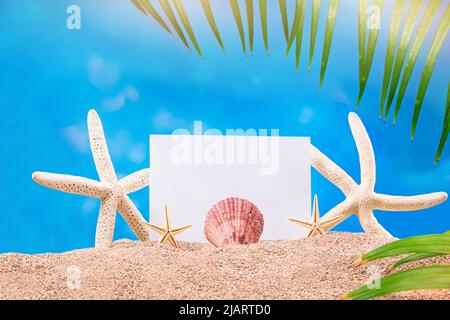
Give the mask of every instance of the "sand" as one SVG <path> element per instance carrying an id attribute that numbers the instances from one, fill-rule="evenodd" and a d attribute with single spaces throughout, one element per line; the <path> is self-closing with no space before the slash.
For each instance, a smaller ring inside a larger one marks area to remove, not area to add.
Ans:
<path id="1" fill-rule="evenodd" d="M 154 242 L 143 243 L 121 240 L 108 249 L 87 249 L 58 254 L 25 255 L 17 254 L 0 254 L 0 299 L 272 299 L 335 299 L 365 283 L 369 278 L 368 267 L 376 265 L 383 273 L 390 261 L 377 262 L 356 269 L 351 265 L 360 254 L 387 242 L 381 238 L 371 238 L 363 234 L 331 233 L 325 236 L 295 241 L 265 241 L 252 245 L 218 249 L 209 244 L 181 243 L 181 248 L 177 249 Z M 450 290 L 432 290 L 398 294 L 388 297 L 392 299 L 450 299 Z M 67 269 L 71 266 L 77 266 L 81 272 L 81 280 L 79 287 L 67 283 Z M 445 257 L 427 261 L 450 264 L 450 258 Z"/>

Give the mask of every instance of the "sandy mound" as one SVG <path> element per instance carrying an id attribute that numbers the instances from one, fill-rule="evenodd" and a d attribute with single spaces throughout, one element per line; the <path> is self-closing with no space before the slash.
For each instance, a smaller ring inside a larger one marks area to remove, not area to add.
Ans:
<path id="1" fill-rule="evenodd" d="M 386 240 L 368 237 L 360 234 L 332 233 L 326 236 L 296 241 L 269 241 L 247 246 L 222 249 L 218 249 L 206 244 L 182 243 L 181 248 L 177 249 L 154 243 L 138 243 L 125 240 L 117 242 L 109 249 L 88 249 L 58 254 L 29 255 L 9 254 L 0 255 L 0 299 L 7 299 L 335 299 L 366 282 L 370 277 L 367 266 L 354 269 L 351 264 L 360 254 L 383 244 Z M 426 291 L 395 295 L 394 298 L 412 299 L 441 299 L 450 297 L 450 291 Z M 81 271 L 81 284 L 79 289 L 69 289 L 67 282 L 67 268 L 71 266 L 78 266 Z M 389 265 L 388 260 L 376 264 L 383 270 Z M 441 258 L 441 262 L 450 263 L 450 259 Z"/>

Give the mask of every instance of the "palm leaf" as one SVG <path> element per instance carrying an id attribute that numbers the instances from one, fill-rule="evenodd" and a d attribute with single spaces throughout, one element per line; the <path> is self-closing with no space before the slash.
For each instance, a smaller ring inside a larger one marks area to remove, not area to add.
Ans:
<path id="1" fill-rule="evenodd" d="M 299 9 L 300 15 L 299 20 L 297 25 L 296 40 L 296 72 L 298 73 L 300 59 L 302 43 L 303 36 L 303 32 L 304 18 L 305 14 L 306 0 L 301 0 L 296 2 L 300 3 L 300 5 Z"/>
<path id="2" fill-rule="evenodd" d="M 253 51 L 254 43 L 254 11 L 253 0 L 247 0 L 245 1 L 247 17 L 248 31 L 249 43 L 250 49 L 250 53 L 254 52 Z"/>
<path id="3" fill-rule="evenodd" d="M 415 138 L 414 137 L 423 102 L 428 86 L 429 82 L 435 66 L 437 59 L 442 47 L 450 26 L 450 3 L 447 7 L 434 38 L 426 60 L 419 87 L 418 93 L 415 102 L 412 125 L 411 139 Z"/>
<path id="4" fill-rule="evenodd" d="M 131 1 L 143 14 L 147 15 L 147 13 L 144 8 L 143 9 L 141 2 L 140 4 L 139 0 L 131 0 Z"/>
<path id="5" fill-rule="evenodd" d="M 209 24 L 214 34 L 216 39 L 223 50 L 225 50 L 225 48 L 216 23 L 211 6 L 210 1 L 208 0 L 201 0 L 201 4 L 204 12 L 207 18 Z"/>
<path id="6" fill-rule="evenodd" d="M 386 53 L 384 72 L 383 78 L 382 91 L 382 95 L 380 103 L 380 107 L 379 116 L 381 120 L 384 109 L 384 104 L 386 99 L 389 83 L 391 78 L 393 61 L 394 59 L 397 44 L 397 40 L 399 36 L 400 29 L 403 12 L 405 8 L 405 0 L 396 0 L 393 11 L 388 38 L 388 43 Z"/>
<path id="7" fill-rule="evenodd" d="M 396 58 L 394 64 L 394 70 L 392 75 L 386 107 L 385 112 L 385 120 L 387 119 L 395 94 L 406 57 L 407 52 L 411 41 L 414 30 L 415 25 L 421 8 L 423 4 L 423 0 L 415 0 L 411 2 L 411 4 L 407 16 L 405 24 L 401 38 Z"/>
<path id="8" fill-rule="evenodd" d="M 402 265 L 406 264 L 411 262 L 418 261 L 429 258 L 437 256 L 439 256 L 442 254 L 428 253 L 420 253 L 418 254 L 413 254 L 409 255 L 404 258 L 401 259 L 390 267 L 390 271 L 396 269 Z"/>
<path id="9" fill-rule="evenodd" d="M 362 79 L 360 79 L 360 88 L 357 102 L 357 106 L 359 106 L 361 100 L 364 93 L 371 69 L 375 52 L 376 47 L 378 40 L 379 33 L 381 26 L 377 26 L 376 28 L 371 28 L 369 35 L 367 50 L 365 53 L 364 63 L 363 66 Z M 379 8 L 380 16 L 379 18 L 381 19 L 381 15 L 384 5 L 384 0 L 374 0 L 373 5 L 378 8 Z"/>
<path id="10" fill-rule="evenodd" d="M 267 0 L 260 0 L 259 3 L 260 15 L 261 21 L 261 25 L 264 43 L 265 48 L 267 53 L 268 53 L 269 48 L 268 39 L 268 31 L 267 12 Z"/>
<path id="11" fill-rule="evenodd" d="M 358 264 L 362 264 L 367 262 L 392 256 L 396 256 L 406 254 L 427 253 L 446 254 L 450 254 L 450 234 L 439 234 L 437 235 L 429 235 L 412 237 L 400 240 L 384 245 L 365 254 L 358 260 Z"/>
<path id="12" fill-rule="evenodd" d="M 280 14 L 281 14 L 283 29 L 286 41 L 287 43 L 289 39 L 289 27 L 287 13 L 287 7 L 286 0 L 279 0 Z"/>
<path id="13" fill-rule="evenodd" d="M 326 71 L 330 53 L 333 37 L 339 5 L 339 0 L 330 0 L 329 4 L 327 20 L 326 27 L 324 45 L 323 49 L 321 66 L 320 79 L 320 87 L 322 87 Z"/>
<path id="14" fill-rule="evenodd" d="M 164 28 L 168 33 L 172 34 L 172 33 L 169 28 L 165 22 L 154 7 L 149 1 L 150 0 L 140 0 L 140 2 L 147 12 Z M 135 0 L 137 1 L 139 0 Z"/>
<path id="15" fill-rule="evenodd" d="M 237 26 L 239 33 L 241 41 L 241 43 L 244 54 L 246 53 L 246 46 L 244 32 L 244 28 L 240 11 L 239 6 L 237 0 L 229 0 L 232 10 L 235 22 Z"/>
<path id="16" fill-rule="evenodd" d="M 400 110 L 402 101 L 404 96 L 411 76 L 419 55 L 421 49 L 432 22 L 437 12 L 442 0 L 437 0 L 433 1 L 430 1 L 423 16 L 418 28 L 417 34 L 414 40 L 409 53 L 404 72 L 402 78 L 400 87 L 397 99 L 393 122 L 395 124 Z"/>
<path id="17" fill-rule="evenodd" d="M 366 40 L 367 18 L 367 14 L 368 0 L 359 0 L 358 15 L 358 50 L 359 72 L 359 83 L 361 88 L 364 71 L 365 58 Z"/>
<path id="18" fill-rule="evenodd" d="M 195 48 L 199 55 L 203 58 L 203 55 L 193 30 L 182 1 L 183 0 L 173 0 L 175 5 L 175 7 L 181 19 L 185 29 L 189 36 Z"/>
<path id="19" fill-rule="evenodd" d="M 426 289 L 445 289 L 450 288 L 450 265 L 433 265 L 404 271 L 385 277 L 380 280 L 380 287 L 373 289 L 370 288 L 366 285 L 342 297 L 342 299 L 346 299 L 363 300 L 370 299 L 392 293 L 404 291 Z"/>
<path id="20" fill-rule="evenodd" d="M 171 23 L 179 37 L 187 48 L 190 49 L 189 45 L 185 36 L 179 24 L 171 7 L 168 1 L 169 0 L 159 0 L 161 6 L 167 17 Z"/>
<path id="21" fill-rule="evenodd" d="M 290 50 L 297 35 L 298 29 L 299 24 L 301 19 L 301 4 L 300 0 L 295 0 L 295 10 L 292 27 L 291 32 L 289 37 L 285 54 L 286 58 L 289 54 Z"/>
<path id="22" fill-rule="evenodd" d="M 450 132 L 450 83 L 449 81 L 448 92 L 447 97 L 445 114 L 443 128 L 439 145 L 435 160 L 435 161 L 436 166 L 437 164 L 440 160 L 440 158 L 447 140 L 448 136 Z"/>
<path id="23" fill-rule="evenodd" d="M 310 71 L 312 66 L 313 59 L 317 34 L 319 20 L 321 5 L 321 0 L 313 0 L 312 7 L 311 31 L 310 38 L 310 49 L 309 58 L 308 71 Z"/>

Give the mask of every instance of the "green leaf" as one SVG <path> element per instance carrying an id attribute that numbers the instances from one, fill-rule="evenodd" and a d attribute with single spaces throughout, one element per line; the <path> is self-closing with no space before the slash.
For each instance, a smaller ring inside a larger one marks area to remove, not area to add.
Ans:
<path id="1" fill-rule="evenodd" d="M 313 0 L 312 7 L 311 31 L 310 36 L 310 47 L 309 58 L 308 71 L 312 71 L 311 70 L 313 59 L 315 49 L 315 45 L 317 36 L 318 26 L 320 14 L 321 6 L 321 0 Z"/>
<path id="2" fill-rule="evenodd" d="M 446 143 L 448 136 L 450 132 L 450 81 L 449 83 L 447 97 L 445 114 L 443 128 L 439 145 L 435 160 L 435 166 L 440 160 L 440 158 Z M 450 235 L 450 230 L 449 233 Z"/>
<path id="3" fill-rule="evenodd" d="M 262 33 L 263 35 L 264 44 L 267 54 L 269 49 L 268 38 L 268 31 L 267 12 L 267 0 L 260 0 L 259 3 L 260 14 L 261 20 Z"/>
<path id="4" fill-rule="evenodd" d="M 442 254 L 428 253 L 420 253 L 418 254 L 413 254 L 409 255 L 404 258 L 401 259 L 390 267 L 390 269 L 391 271 L 399 267 L 400 266 L 411 262 L 418 261 L 429 258 L 437 256 L 439 256 Z"/>
<path id="5" fill-rule="evenodd" d="M 323 49 L 321 66 L 320 79 L 320 87 L 322 87 L 324 78 L 325 76 L 328 62 L 332 43 L 333 37 L 339 5 L 339 0 L 330 0 L 329 3 L 328 13 L 326 27 L 324 45 Z"/>
<path id="6" fill-rule="evenodd" d="M 286 41 L 287 43 L 289 39 L 289 27 L 287 13 L 287 7 L 286 0 L 279 0 L 280 14 L 281 14 L 283 29 Z"/>
<path id="7" fill-rule="evenodd" d="M 254 11 L 253 0 L 247 0 L 245 1 L 247 17 L 248 31 L 249 43 L 250 49 L 250 53 L 254 52 L 253 51 L 254 43 Z"/>
<path id="8" fill-rule="evenodd" d="M 366 285 L 342 297 L 342 299 L 365 300 L 374 298 L 397 292 L 414 290 L 429 289 L 446 289 L 450 288 L 450 265 L 433 265 L 404 271 L 385 277 L 381 279 L 379 288 L 370 288 Z"/>
<path id="9" fill-rule="evenodd" d="M 301 4 L 300 0 L 295 0 L 295 10 L 293 22 L 290 36 L 289 37 L 285 54 L 286 58 L 288 56 L 291 48 L 296 37 L 298 32 L 298 28 L 301 18 Z"/>
<path id="10" fill-rule="evenodd" d="M 304 18 L 305 14 L 306 0 L 299 0 L 301 1 L 296 1 L 300 3 L 300 9 L 299 7 L 300 17 L 297 25 L 296 40 L 296 72 L 298 73 L 300 59 L 302 43 L 303 36 L 303 32 Z"/>
<path id="11" fill-rule="evenodd" d="M 357 102 L 357 106 L 359 106 L 361 100 L 364 93 L 369 76 L 372 66 L 374 56 L 379 34 L 381 27 L 380 25 L 376 26 L 372 26 L 371 31 L 370 29 L 367 50 L 365 53 L 364 61 L 362 69 L 362 77 L 360 80 L 360 85 L 359 94 Z M 373 7 L 379 8 L 379 21 L 381 21 L 381 17 L 384 4 L 384 0 L 373 0 Z"/>
<path id="12" fill-rule="evenodd" d="M 244 54 L 246 54 L 246 46 L 244 32 L 244 28 L 240 11 L 239 6 L 237 0 L 229 0 L 231 8 L 232 8 L 233 15 L 238 29 L 241 41 L 241 43 Z"/>
<path id="13" fill-rule="evenodd" d="M 426 253 L 446 254 L 450 254 L 450 234 L 439 234 L 437 235 L 431 235 L 419 236 L 398 240 L 375 249 L 363 255 L 358 262 L 362 263 L 392 256 L 396 256 L 405 254 Z"/>
<path id="14" fill-rule="evenodd" d="M 359 0 L 358 13 L 358 50 L 359 72 L 359 84 L 361 88 L 364 71 L 365 59 L 366 40 L 367 18 L 367 14 L 368 0 Z"/>
<path id="15" fill-rule="evenodd" d="M 435 35 L 425 63 L 425 66 L 423 71 L 415 104 L 414 109 L 412 124 L 411 139 L 415 138 L 414 137 L 422 106 L 429 82 L 432 74 L 439 54 L 442 48 L 443 44 L 448 32 L 450 25 L 450 4 L 449 4 L 440 23 L 437 31 Z"/>
<path id="16" fill-rule="evenodd" d="M 160 3 L 162 8 L 175 30 L 178 35 L 187 48 L 190 49 L 189 45 L 179 24 L 171 7 L 168 1 L 169 0 L 159 0 Z"/>
<path id="17" fill-rule="evenodd" d="M 199 55 L 203 58 L 203 55 L 193 30 L 182 1 L 183 0 L 173 0 L 175 5 L 175 7 L 181 19 L 185 29 L 189 36 L 195 48 Z"/>
<path id="18" fill-rule="evenodd" d="M 147 13 L 139 1 L 140 0 L 131 0 L 131 1 L 143 14 L 147 15 Z"/>
<path id="19" fill-rule="evenodd" d="M 205 14 L 207 18 L 209 24 L 214 34 L 216 39 L 223 50 L 225 50 L 225 48 L 219 31 L 214 17 L 210 2 L 209 0 L 201 0 L 202 7 Z"/>
<path id="20" fill-rule="evenodd" d="M 425 12 L 419 25 L 418 30 L 410 50 L 406 64 L 403 74 L 399 91 L 397 99 L 394 117 L 394 124 L 395 124 L 400 110 L 402 101 L 404 97 L 408 84 L 422 47 L 426 36 L 428 32 L 432 22 L 438 10 L 442 0 L 435 0 L 429 2 L 426 8 Z"/>
<path id="21" fill-rule="evenodd" d="M 382 91 L 382 95 L 380 103 L 380 107 L 379 116 L 381 120 L 384 109 L 384 105 L 387 95 L 388 87 L 390 82 L 392 71 L 392 67 L 394 59 L 397 44 L 397 40 L 399 36 L 401 23 L 402 18 L 405 7 L 405 0 L 396 0 L 393 11 L 388 38 L 388 43 L 386 53 L 384 72 L 383 78 Z"/>
<path id="22" fill-rule="evenodd" d="M 421 8 L 423 4 L 423 0 L 415 0 L 412 1 L 407 15 L 405 24 L 401 38 L 396 58 L 394 64 L 394 70 L 392 76 L 386 107 L 385 112 L 385 120 L 387 119 L 397 88 L 402 69 L 405 61 L 408 48 L 410 44 L 418 16 Z"/>
<path id="23" fill-rule="evenodd" d="M 172 34 L 171 30 L 169 28 L 165 22 L 154 7 L 149 1 L 150 0 L 140 0 L 140 2 L 148 13 L 165 29 L 168 33 Z"/>

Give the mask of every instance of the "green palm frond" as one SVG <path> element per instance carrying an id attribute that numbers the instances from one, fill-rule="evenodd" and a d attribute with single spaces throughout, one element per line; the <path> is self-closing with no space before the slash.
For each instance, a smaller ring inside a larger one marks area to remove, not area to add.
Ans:
<path id="1" fill-rule="evenodd" d="M 443 128 L 437 153 L 436 152 L 435 162 L 435 166 L 440 160 L 440 158 L 446 143 L 448 137 L 450 132 L 450 83 L 449 81 L 448 90 L 446 104 L 445 116 L 444 119 Z"/>
<path id="2" fill-rule="evenodd" d="M 300 59 L 302 43 L 303 36 L 303 32 L 304 18 L 305 14 L 306 0 L 298 0 L 297 3 L 299 3 L 300 7 L 299 9 L 300 15 L 297 27 L 296 36 L 296 72 L 298 73 Z"/>
<path id="3" fill-rule="evenodd" d="M 431 253 L 419 253 L 417 254 L 413 254 L 406 256 L 407 257 L 401 259 L 394 264 L 389 268 L 390 272 L 405 264 L 430 258 L 442 255 L 443 254 Z"/>
<path id="4" fill-rule="evenodd" d="M 411 47 L 405 67 L 401 82 L 397 99 L 395 111 L 394 116 L 394 123 L 395 125 L 401 106 L 408 84 L 422 47 L 426 36 L 430 28 L 432 22 L 438 10 L 442 0 L 435 0 L 429 2 L 426 9 L 418 28 L 417 34 L 415 38 Z"/>
<path id="5" fill-rule="evenodd" d="M 419 15 L 421 8 L 423 4 L 423 0 L 416 0 L 411 2 L 409 10 L 407 15 L 405 24 L 401 38 L 397 54 L 395 59 L 393 72 L 388 95 L 384 118 L 385 122 L 389 114 L 390 110 L 397 88 L 400 77 L 401 72 L 403 68 L 409 46 L 412 40 L 415 25 Z"/>
<path id="6" fill-rule="evenodd" d="M 396 96 L 394 123 L 396 122 L 410 81 L 420 54 L 440 10 L 443 0 L 394 0 L 393 12 L 390 19 L 379 110 L 380 118 L 384 115 L 386 120 Z M 186 47 L 190 48 L 187 37 L 200 56 L 204 57 L 182 0 L 174 0 L 170 5 L 168 0 L 130 0 L 134 6 L 144 14 L 151 17 L 170 34 L 173 29 Z M 359 89 L 357 103 L 358 107 L 364 94 L 371 71 L 379 40 L 380 28 L 374 25 L 367 31 L 368 18 L 377 12 L 369 12 L 369 8 L 382 11 L 386 2 L 382 0 L 358 0 L 358 56 L 359 68 L 358 79 Z M 296 40 L 295 59 L 296 71 L 298 72 L 304 34 L 306 0 L 278 0 L 283 34 L 286 41 L 286 57 Z M 446 9 L 437 29 L 432 35 L 433 39 L 426 59 L 414 108 L 414 113 L 412 121 L 411 138 L 414 136 L 430 79 L 450 26 L 450 5 L 446 3 Z M 254 0 L 228 0 L 239 35 L 244 55 L 246 55 L 248 45 L 249 51 L 253 54 L 255 43 L 255 15 Z M 320 67 L 320 79 L 319 86 L 322 87 L 328 66 L 340 4 L 340 0 L 328 0 L 328 5 Z M 322 4 L 322 0 L 311 0 L 311 24 L 310 29 L 308 71 L 310 72 L 314 58 Z M 221 48 L 225 50 L 223 40 L 214 16 L 211 0 L 199 0 L 210 27 Z M 268 0 L 258 0 L 262 39 L 267 54 L 269 49 Z M 440 142 L 436 156 L 436 164 L 440 158 L 448 137 L 450 116 L 446 102 L 444 123 Z M 293 2 L 295 10 L 291 22 L 288 5 Z M 158 1 L 161 6 L 164 20 L 153 4 Z M 246 15 L 241 15 L 240 4 L 245 5 Z M 245 26 L 248 30 L 248 44 L 245 32 Z M 175 7 L 178 17 L 176 17 L 171 5 Z M 419 17 L 424 6 L 424 12 L 419 22 Z M 164 22 L 167 17 L 168 23 Z"/>
<path id="7" fill-rule="evenodd" d="M 398 292 L 405 291 L 425 289 L 450 289 L 450 265 L 432 265 L 414 269 L 408 270 L 391 275 L 381 279 L 379 284 L 379 288 L 372 288 L 366 285 L 342 297 L 342 299 L 365 300 L 374 298 Z"/>
<path id="8" fill-rule="evenodd" d="M 267 0 L 260 0 L 259 3 L 260 14 L 261 24 L 262 31 L 264 44 L 266 51 L 267 54 L 269 49 L 268 36 L 268 31 L 267 12 Z"/>
<path id="9" fill-rule="evenodd" d="M 287 12 L 287 5 L 286 0 L 279 0 L 279 4 L 281 17 L 282 21 L 284 35 L 286 40 L 287 43 L 289 39 L 289 26 Z"/>
<path id="10" fill-rule="evenodd" d="M 329 4 L 327 20 L 326 27 L 324 45 L 323 49 L 321 66 L 320 77 L 320 87 L 322 87 L 327 68 L 333 37 L 336 23 L 338 8 L 339 10 L 339 0 L 329 0 Z"/>
<path id="11" fill-rule="evenodd" d="M 391 77 L 394 58 L 397 45 L 397 41 L 400 33 L 400 29 L 403 13 L 405 9 L 405 0 L 396 0 L 393 11 L 388 38 L 388 43 L 386 53 L 384 72 L 383 78 L 381 99 L 380 103 L 380 107 L 379 116 L 381 120 L 383 114 L 385 101 L 387 96 L 387 93 Z"/>
<path id="12" fill-rule="evenodd" d="M 229 0 L 232 10 L 235 22 L 238 29 L 239 35 L 240 35 L 241 43 L 244 54 L 246 54 L 246 45 L 244 32 L 244 28 L 242 19 L 241 14 L 237 0 Z"/>
<path id="13" fill-rule="evenodd" d="M 210 0 L 201 0 L 201 4 L 204 12 L 207 18 L 209 25 L 213 32 L 216 39 L 223 50 L 225 50 L 224 44 L 223 42 L 219 31 L 214 17 L 210 2 Z"/>
<path id="14" fill-rule="evenodd" d="M 182 30 L 168 1 L 169 0 L 159 0 L 161 6 L 167 17 L 168 18 L 179 37 L 187 48 L 190 49 L 190 47 L 184 34 Z"/>
<path id="15" fill-rule="evenodd" d="M 254 41 L 254 11 L 253 0 L 245 0 L 246 12 L 247 16 L 248 36 L 249 39 L 250 53 L 253 53 Z"/>
<path id="16" fill-rule="evenodd" d="M 321 0 L 313 0 L 312 7 L 311 29 L 310 40 L 310 49 L 309 56 L 308 71 L 311 71 L 313 60 L 317 35 L 319 21 L 321 6 Z"/>
<path id="17" fill-rule="evenodd" d="M 133 2 L 134 3 L 139 2 L 147 12 L 151 15 L 153 19 L 159 23 L 167 32 L 171 34 L 172 33 L 171 31 L 165 22 L 154 7 L 149 1 L 150 0 L 132 0 Z"/>
<path id="18" fill-rule="evenodd" d="M 189 36 L 195 48 L 199 55 L 203 58 L 203 55 L 195 35 L 183 4 L 181 0 L 173 0 L 175 5 L 175 7 L 181 19 L 185 29 Z"/>
<path id="19" fill-rule="evenodd" d="M 414 137 L 422 106 L 423 102 L 428 86 L 432 74 L 439 54 L 442 48 L 445 39 L 449 30 L 450 26 L 450 4 L 448 4 L 446 10 L 435 35 L 428 54 L 425 64 L 420 83 L 419 88 L 415 102 L 412 124 L 411 139 L 414 139 Z"/>
<path id="20" fill-rule="evenodd" d="M 371 26 L 368 39 L 367 52 L 364 48 L 363 53 L 363 66 L 360 65 L 360 71 L 362 68 L 362 74 L 360 73 L 360 84 L 359 93 L 357 101 L 357 106 L 359 106 L 361 100 L 364 93 L 369 76 L 371 70 L 376 47 L 378 40 L 379 33 L 381 26 L 379 25 Z M 376 21 L 380 23 L 382 11 L 384 6 L 384 0 L 373 0 L 373 8 L 377 8 L 379 14 L 378 21 Z M 364 34 L 364 46 L 365 48 L 365 32 Z M 367 19 L 363 20 L 367 22 Z M 365 25 L 363 27 L 365 30 Z"/>
<path id="21" fill-rule="evenodd" d="M 362 300 L 374 298 L 397 292 L 422 289 L 446 289 L 450 288 L 450 265 L 432 265 L 404 271 L 390 275 L 378 280 L 373 286 L 365 285 L 343 296 L 341 299 L 349 299 Z M 397 256 L 407 254 L 407 256 L 401 259 L 390 268 L 390 272 L 403 264 L 428 258 L 437 256 L 450 254 L 450 232 L 448 231 L 442 234 L 434 235 L 418 236 L 400 240 L 387 244 L 364 254 L 358 262 L 359 264 L 383 258 Z"/>

